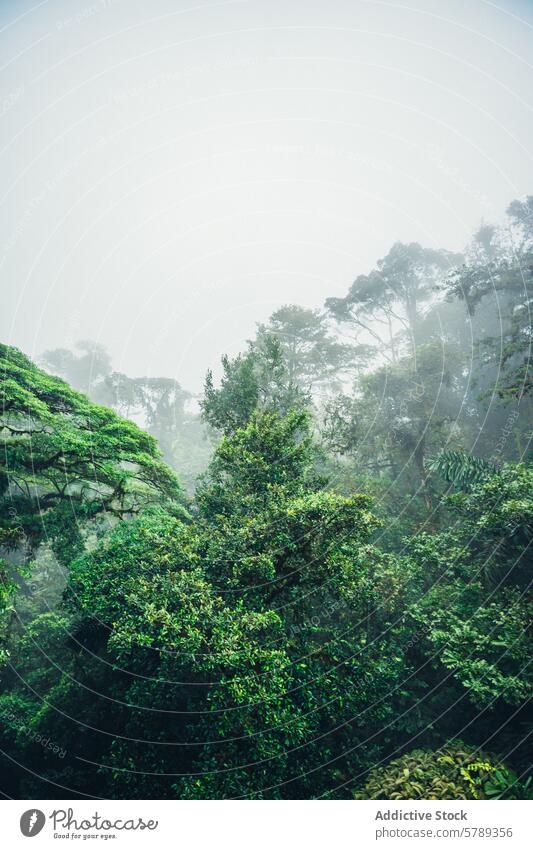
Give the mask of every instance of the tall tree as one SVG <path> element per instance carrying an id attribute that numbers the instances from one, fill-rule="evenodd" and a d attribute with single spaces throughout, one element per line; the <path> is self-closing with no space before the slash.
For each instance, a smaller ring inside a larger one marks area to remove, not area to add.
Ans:
<path id="1" fill-rule="evenodd" d="M 449 298 L 463 300 L 472 319 L 488 306 L 496 320 L 496 327 L 483 336 L 478 334 L 478 358 L 481 368 L 492 376 L 487 389 L 505 400 L 521 400 L 532 392 L 533 386 L 531 363 L 532 350 L 533 270 L 533 195 L 522 201 L 514 200 L 507 209 L 508 221 L 507 228 L 483 228 L 474 238 L 474 246 L 467 254 L 467 261 L 449 277 L 444 287 Z"/>
<path id="2" fill-rule="evenodd" d="M 456 383 L 461 372 L 461 357 L 456 348 L 435 343 L 418 347 L 415 356 L 405 356 L 392 365 L 386 365 L 362 376 L 354 396 L 340 396 L 327 407 L 325 435 L 331 448 L 342 454 L 352 455 L 360 469 L 369 471 L 378 476 L 385 474 L 390 475 L 396 486 L 407 486 L 410 493 L 417 492 L 422 495 L 431 514 L 434 506 L 426 468 L 426 458 L 453 437 L 452 427 L 461 406 L 461 393 L 457 391 Z"/>
<path id="3" fill-rule="evenodd" d="M 205 421 L 214 428 L 225 433 L 231 433 L 246 425 L 253 413 L 258 409 L 276 411 L 283 415 L 293 408 L 306 406 L 309 402 L 309 396 L 302 392 L 290 374 L 285 361 L 282 344 L 275 335 L 263 333 L 260 345 L 249 345 L 248 350 L 232 360 L 225 355 L 222 359 L 223 373 L 219 388 L 215 386 L 212 370 L 207 373 L 201 407 Z"/>
<path id="4" fill-rule="evenodd" d="M 322 312 L 293 305 L 286 305 L 275 311 L 266 324 L 259 324 L 256 337 L 251 344 L 253 350 L 262 351 L 270 338 L 275 337 L 279 342 L 284 364 L 289 381 L 305 392 L 330 386 L 338 388 L 342 385 L 342 379 L 356 367 L 365 364 L 369 355 L 368 345 L 356 347 L 341 343 L 332 334 L 328 326 L 328 316 Z"/>
<path id="5" fill-rule="evenodd" d="M 447 251 L 424 248 L 417 243 L 404 244 L 396 242 L 385 257 L 377 262 L 375 269 L 368 274 L 357 277 L 345 298 L 328 298 L 325 305 L 336 320 L 353 328 L 357 339 L 372 342 L 377 351 L 390 361 L 395 362 L 400 356 L 402 344 L 406 340 L 412 345 L 416 343 L 418 327 L 423 315 L 424 308 L 435 298 L 436 289 L 446 273 L 459 262 L 461 256 Z"/>

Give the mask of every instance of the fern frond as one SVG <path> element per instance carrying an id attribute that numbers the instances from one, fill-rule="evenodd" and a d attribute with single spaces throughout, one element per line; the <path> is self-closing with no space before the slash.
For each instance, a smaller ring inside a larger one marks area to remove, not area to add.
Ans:
<path id="1" fill-rule="evenodd" d="M 446 451 L 431 459 L 427 463 L 427 469 L 438 474 L 447 482 L 451 483 L 459 489 L 467 491 L 473 486 L 493 475 L 498 473 L 498 467 L 485 459 L 467 453 L 463 451 L 452 450 Z"/>

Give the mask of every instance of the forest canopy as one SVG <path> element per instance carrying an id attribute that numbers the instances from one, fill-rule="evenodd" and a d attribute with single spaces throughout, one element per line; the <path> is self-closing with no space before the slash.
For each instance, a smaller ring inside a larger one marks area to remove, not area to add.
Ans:
<path id="1" fill-rule="evenodd" d="M 0 482 L 1 654 L 0 705 L 4 794 L 17 798 L 506 799 L 531 798 L 531 600 L 533 520 L 531 321 L 533 278 L 533 196 L 511 203 L 504 226 L 482 226 L 462 254 L 398 242 L 368 273 L 357 277 L 344 296 L 328 298 L 322 310 L 287 304 L 277 309 L 238 356 L 223 358 L 220 380 L 209 370 L 198 408 L 175 378 L 134 377 L 115 371 L 106 349 L 85 339 L 75 350 L 46 350 L 38 365 L 12 346 L 0 345 Z"/>

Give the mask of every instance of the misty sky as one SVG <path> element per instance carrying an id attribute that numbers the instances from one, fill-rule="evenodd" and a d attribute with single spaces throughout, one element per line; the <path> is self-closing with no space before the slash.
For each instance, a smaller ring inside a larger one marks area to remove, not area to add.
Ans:
<path id="1" fill-rule="evenodd" d="M 481 220 L 500 219 L 511 198 L 532 192 L 533 2 L 485 2 L 481 0 L 415 0 L 376 2 L 349 0 L 238 0 L 234 3 L 180 0 L 70 0 L 66 2 L 4 2 L 0 2 L 1 121 L 0 256 L 2 289 L 0 338 L 35 357 L 46 348 L 71 345 L 79 338 L 93 338 L 110 348 L 116 368 L 132 375 L 168 375 L 195 391 L 222 353 L 236 353 L 253 333 L 255 324 L 285 302 L 321 307 L 326 296 L 343 295 L 356 275 L 366 271 L 398 239 L 458 251 Z"/>

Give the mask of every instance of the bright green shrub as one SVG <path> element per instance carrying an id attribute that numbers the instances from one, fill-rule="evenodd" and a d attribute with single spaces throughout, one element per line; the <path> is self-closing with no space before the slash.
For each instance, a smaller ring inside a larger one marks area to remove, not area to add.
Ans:
<path id="1" fill-rule="evenodd" d="M 371 770 L 363 787 L 354 793 L 356 799 L 494 799 L 499 798 L 514 799 L 521 798 L 522 787 L 516 775 L 494 755 L 487 754 L 473 747 L 464 746 L 460 741 L 443 747 L 435 751 L 427 750 L 413 750 L 381 767 Z"/>

